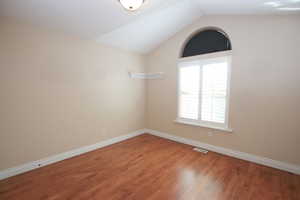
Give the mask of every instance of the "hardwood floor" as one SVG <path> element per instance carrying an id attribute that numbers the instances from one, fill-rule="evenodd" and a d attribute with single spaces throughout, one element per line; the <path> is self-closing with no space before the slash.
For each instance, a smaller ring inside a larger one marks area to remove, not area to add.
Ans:
<path id="1" fill-rule="evenodd" d="M 71 199 L 124 200 L 235 200 L 300 200 L 300 176 L 237 159 L 210 152 L 206 155 L 193 151 L 191 146 L 185 145 L 150 135 L 146 134 L 79 156 L 66 160 L 20 175 L 0 181 L 0 200 L 7 200 L 13 199 L 22 200 L 49 199 L 53 200 L 62 199 Z"/>

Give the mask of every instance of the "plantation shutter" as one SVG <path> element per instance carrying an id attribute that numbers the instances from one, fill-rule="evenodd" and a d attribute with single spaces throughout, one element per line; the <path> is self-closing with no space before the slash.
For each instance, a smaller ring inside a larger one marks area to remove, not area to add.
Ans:
<path id="1" fill-rule="evenodd" d="M 212 58 L 190 62 L 184 62 L 179 65 L 179 118 L 188 119 L 188 120 L 197 121 L 201 123 L 205 123 L 226 124 L 227 107 L 228 75 L 229 66 L 228 59 L 220 58 Z"/>
<path id="2" fill-rule="evenodd" d="M 220 123 L 224 123 L 225 121 L 226 110 L 227 88 L 227 72 L 228 68 L 226 62 L 213 62 L 210 64 L 204 64 L 202 67 L 202 83 L 201 98 L 202 96 L 201 103 L 202 103 L 201 108 L 201 120 L 206 121 Z"/>
<path id="3" fill-rule="evenodd" d="M 198 65 L 191 65 L 189 66 L 184 66 L 180 68 L 180 79 L 179 92 L 180 97 L 179 101 L 180 101 L 179 109 L 180 117 L 190 119 L 198 119 L 199 112 L 199 91 L 200 73 L 200 69 Z"/>

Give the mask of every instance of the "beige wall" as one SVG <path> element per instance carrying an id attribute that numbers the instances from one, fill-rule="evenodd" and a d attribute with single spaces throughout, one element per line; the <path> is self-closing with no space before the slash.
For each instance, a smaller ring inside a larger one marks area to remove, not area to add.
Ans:
<path id="1" fill-rule="evenodd" d="M 165 71 L 165 79 L 147 81 L 147 128 L 153 129 L 215 145 L 262 156 L 277 160 L 296 164 L 300 164 L 300 66 L 299 62 L 300 50 L 300 16 L 218 16 L 214 17 L 203 17 L 196 23 L 177 34 L 158 48 L 147 57 L 147 70 L 150 72 Z M 177 107 L 176 85 L 177 79 L 177 59 L 181 48 L 186 38 L 195 31 L 208 26 L 215 26 L 224 30 L 230 37 L 233 47 L 233 57 L 229 119 L 230 127 L 234 129 L 233 134 L 215 130 L 213 136 L 208 136 L 209 129 L 173 123 L 176 117 Z"/>
<path id="2" fill-rule="evenodd" d="M 211 144 L 300 165 L 300 106 L 300 68 L 299 63 L 300 39 L 297 35 L 300 31 L 299 16 L 218 16 L 214 17 L 203 17 L 196 23 L 177 34 L 146 57 L 148 72 L 165 71 L 165 79 L 145 81 L 129 79 L 127 71 L 144 71 L 145 60 L 143 56 L 100 45 L 93 42 L 71 37 L 52 30 L 45 30 L 25 24 L 21 24 L 4 19 L 0 19 L 0 162 L 0 170 L 94 143 L 134 131 L 145 127 Z M 233 57 L 230 111 L 230 127 L 234 129 L 234 134 L 215 130 L 213 136 L 208 136 L 209 129 L 173 123 L 176 117 L 177 107 L 176 87 L 177 79 L 177 59 L 182 45 L 186 38 L 195 31 L 205 26 L 216 26 L 226 31 L 232 41 L 233 49 Z"/>
<path id="3" fill-rule="evenodd" d="M 145 127 L 144 113 L 145 95 L 145 82 L 128 78 L 128 70 L 137 71 L 144 71 L 144 58 L 134 54 L 103 46 L 91 41 L 86 41 L 61 34 L 55 31 L 39 29 L 25 24 L 20 24 L 2 19 L 0 23 L 0 135 L 0 170 L 35 160 L 83 146 L 93 144 L 103 140 L 132 132 Z"/>

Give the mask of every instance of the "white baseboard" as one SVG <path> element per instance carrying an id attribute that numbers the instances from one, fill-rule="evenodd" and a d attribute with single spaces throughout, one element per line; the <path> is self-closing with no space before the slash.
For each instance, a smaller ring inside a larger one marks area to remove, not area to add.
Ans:
<path id="1" fill-rule="evenodd" d="M 39 160 L 31 162 L 25 164 L 0 171 L 0 180 L 23 173 L 44 166 L 76 156 L 85 153 L 122 141 L 140 135 L 144 133 L 148 133 L 156 136 L 168 139 L 193 146 L 203 148 L 211 151 L 245 160 L 267 166 L 286 171 L 297 174 L 300 174 L 300 166 L 282 162 L 246 153 L 220 147 L 204 143 L 199 142 L 194 140 L 176 136 L 154 130 L 148 129 L 141 129 L 125 135 L 117 137 L 97 143 L 92 145 L 86 146 L 66 152 L 62 153 Z"/>
<path id="2" fill-rule="evenodd" d="M 212 145 L 193 140 L 180 137 L 150 129 L 145 129 L 145 132 L 156 136 L 172 140 L 181 143 L 187 144 L 192 146 L 199 147 L 205 149 L 225 155 L 233 157 L 252 162 L 270 167 L 282 170 L 296 174 L 300 174 L 300 166 L 292 164 L 274 160 L 267 158 L 254 155 L 229 149 Z"/>
<path id="3" fill-rule="evenodd" d="M 133 132 L 126 135 L 124 135 L 110 139 L 91 145 L 72 150 L 52 156 L 39 160 L 31 162 L 25 164 L 0 171 L 0 180 L 13 176 L 44 166 L 47 165 L 73 157 L 85 153 L 116 143 L 133 137 L 137 136 L 146 132 L 145 129 L 141 129 Z"/>

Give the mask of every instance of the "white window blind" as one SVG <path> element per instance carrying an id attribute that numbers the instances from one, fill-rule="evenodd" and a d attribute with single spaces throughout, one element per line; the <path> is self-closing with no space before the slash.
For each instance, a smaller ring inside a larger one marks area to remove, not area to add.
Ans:
<path id="1" fill-rule="evenodd" d="M 186 61 L 179 64 L 179 118 L 198 123 L 208 125 L 212 125 L 220 127 L 227 127 L 228 98 L 229 86 L 229 61 L 228 57 L 223 57 L 221 58 L 214 58 L 189 61 Z"/>
<path id="2" fill-rule="evenodd" d="M 200 74 L 200 70 L 199 66 L 195 65 L 194 65 L 189 66 L 180 68 L 180 80 L 181 78 L 180 85 L 180 115 L 182 118 L 193 119 L 198 119 L 199 103 L 199 88 Z"/>
<path id="3" fill-rule="evenodd" d="M 203 79 L 202 80 L 202 89 L 201 94 L 202 92 L 201 118 L 204 121 L 208 121 L 221 123 L 225 123 L 226 108 L 227 78 L 227 62 L 217 62 L 210 64 L 206 64 L 202 66 Z"/>

